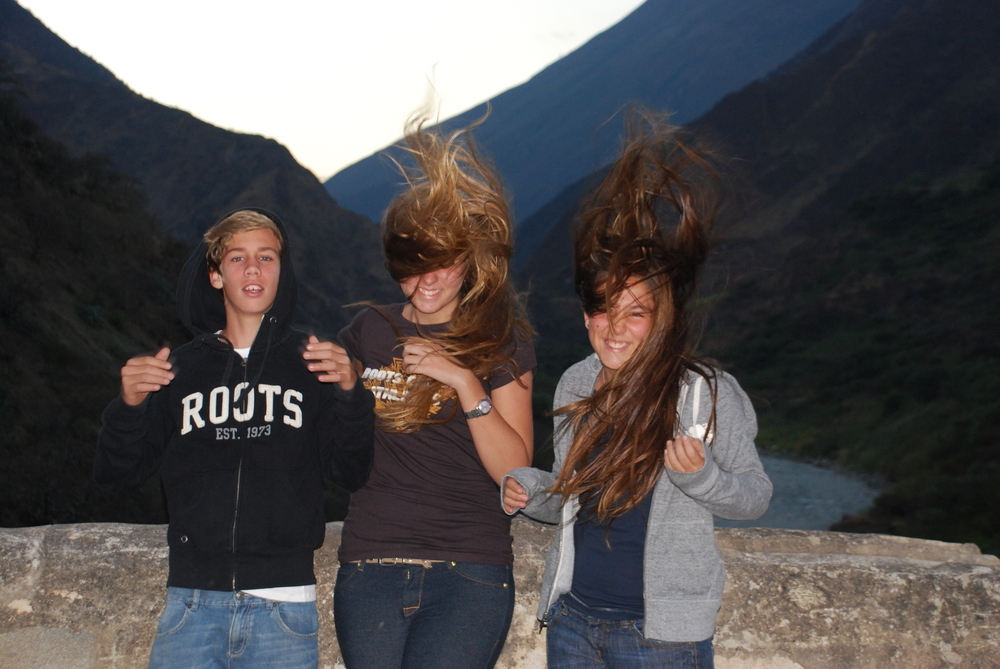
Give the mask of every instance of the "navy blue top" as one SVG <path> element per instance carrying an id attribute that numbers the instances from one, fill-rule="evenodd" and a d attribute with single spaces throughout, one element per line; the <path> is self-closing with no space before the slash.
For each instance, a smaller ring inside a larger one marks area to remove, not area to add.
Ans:
<path id="1" fill-rule="evenodd" d="M 593 498 L 584 505 L 574 526 L 575 551 L 573 579 L 570 595 L 575 599 L 571 607 L 593 617 L 618 620 L 642 619 L 644 615 L 643 582 L 643 557 L 646 532 L 652 496 L 651 492 L 634 508 L 611 522 L 610 526 L 596 523 L 587 510 L 597 503 Z"/>

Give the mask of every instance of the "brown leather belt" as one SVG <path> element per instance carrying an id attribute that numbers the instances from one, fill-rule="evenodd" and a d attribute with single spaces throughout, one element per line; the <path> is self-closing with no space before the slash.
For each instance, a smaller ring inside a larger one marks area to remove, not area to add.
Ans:
<path id="1" fill-rule="evenodd" d="M 437 564 L 444 564 L 450 561 L 442 560 L 423 559 L 411 558 L 373 558 L 371 559 L 352 561 L 358 564 L 363 563 L 368 564 L 391 565 L 412 565 L 419 566 L 430 569 Z M 454 565 L 453 561 L 451 564 Z"/>

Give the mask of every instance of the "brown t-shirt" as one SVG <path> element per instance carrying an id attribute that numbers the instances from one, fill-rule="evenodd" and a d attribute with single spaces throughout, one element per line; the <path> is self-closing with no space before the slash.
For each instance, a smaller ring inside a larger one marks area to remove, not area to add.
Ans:
<path id="1" fill-rule="evenodd" d="M 513 564 L 509 518 L 501 509 L 498 487 L 485 471 L 472 440 L 467 421 L 460 409 L 449 422 L 424 426 L 410 434 L 390 433 L 376 430 L 374 465 L 366 486 L 352 494 L 349 511 L 344 524 L 339 555 L 341 562 L 386 557 L 452 560 L 458 562 Z M 375 309 L 364 309 L 340 334 L 341 343 L 349 353 L 363 364 L 362 381 L 380 404 L 397 400 L 406 389 L 408 375 L 401 370 L 402 346 L 397 337 L 419 336 L 416 325 L 401 316 L 405 303 L 379 307 L 385 316 Z M 509 345 L 520 376 L 536 368 L 535 352 L 530 340 L 517 339 Z M 484 382 L 487 393 L 514 381 L 515 370 L 501 367 Z M 452 414 L 454 399 L 439 408 L 440 417 Z M 425 334 L 443 331 L 446 325 L 420 327 Z"/>

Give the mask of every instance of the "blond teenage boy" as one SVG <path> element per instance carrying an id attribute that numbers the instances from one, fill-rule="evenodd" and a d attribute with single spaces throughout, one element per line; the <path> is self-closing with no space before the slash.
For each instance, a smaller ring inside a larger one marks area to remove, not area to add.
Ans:
<path id="1" fill-rule="evenodd" d="M 178 288 L 179 315 L 195 338 L 184 346 L 130 359 L 122 369 L 122 393 L 105 409 L 95 464 L 95 480 L 112 493 L 133 490 L 159 470 L 170 516 L 168 593 L 150 660 L 150 667 L 316 667 L 318 656 L 313 552 L 324 542 L 323 486 L 324 477 L 353 492 L 365 483 L 371 466 L 374 422 L 372 395 L 361 386 L 347 354 L 337 346 L 323 348 L 326 359 L 305 364 L 301 351 L 319 340 L 289 327 L 297 291 L 282 223 L 275 215 L 250 208 L 229 215 L 210 229 L 183 269 Z"/>

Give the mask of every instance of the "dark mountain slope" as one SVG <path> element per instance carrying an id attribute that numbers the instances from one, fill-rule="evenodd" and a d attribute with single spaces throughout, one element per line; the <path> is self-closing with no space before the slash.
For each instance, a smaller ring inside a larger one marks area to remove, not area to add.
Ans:
<path id="1" fill-rule="evenodd" d="M 10 61 L 25 60 L 46 63 L 55 68 L 73 72 L 88 79 L 110 84 L 121 83 L 112 73 L 101 65 L 67 44 L 13 0 L 3 0 L 0 4 L 0 38 L 6 47 L 18 55 Z"/>
<path id="2" fill-rule="evenodd" d="M 37 132 L 33 123 L 21 115 L 7 94 L 0 94 L 0 414 L 4 427 L 0 447 L 0 527 L 98 520 L 164 522 L 159 486 L 154 482 L 138 494 L 117 500 L 100 493 L 91 482 L 93 456 L 102 408 L 119 390 L 119 369 L 127 358 L 169 342 L 175 346 L 190 338 L 174 316 L 174 281 L 190 248 L 161 231 L 145 207 L 145 197 L 133 180 L 111 169 L 109 159 L 91 155 L 75 160 L 61 146 Z"/>
<path id="3" fill-rule="evenodd" d="M 843 23 L 855 26 L 844 37 L 820 40 L 825 44 L 815 57 L 728 96 L 689 129 L 714 141 L 736 175 L 729 183 L 740 190 L 731 193 L 730 214 L 719 223 L 723 239 L 716 255 L 732 281 L 743 281 L 766 294 L 780 294 L 783 287 L 772 268 L 804 239 L 825 234 L 853 200 L 916 175 L 934 179 L 976 171 L 1000 151 L 1000 39 L 1000 23 L 985 0 L 970 0 L 957 4 L 940 1 L 868 0 L 855 13 L 876 18 L 867 28 L 855 15 Z M 558 295 L 571 294 L 568 259 L 572 217 L 586 184 L 581 180 L 546 206 L 545 217 L 558 222 L 521 275 L 532 279 L 539 304 L 547 301 L 550 288 Z M 751 305 L 718 310 L 719 316 L 753 320 Z M 843 24 L 830 31 L 844 36 Z"/>
<path id="4" fill-rule="evenodd" d="M 507 182 L 518 214 L 526 217 L 573 182 L 608 161 L 615 148 L 620 121 L 612 119 L 624 104 L 635 100 L 652 107 L 675 111 L 677 122 L 686 122 L 705 112 L 720 97 L 769 72 L 810 43 L 855 6 L 858 0 L 823 0 L 805 3 L 791 0 L 648 0 L 625 19 L 526 82 L 492 99 L 493 115 L 476 133 L 481 145 L 496 163 Z M 384 156 L 376 154 L 334 175 L 325 186 L 343 204 L 376 219 L 400 183 Z M 519 254 L 532 251 L 547 228 L 547 221 L 534 218 L 533 225 L 519 228 Z M 484 114 L 484 107 L 478 107 L 448 121 L 448 125 L 465 125 Z"/>
<path id="5" fill-rule="evenodd" d="M 748 255 L 730 254 L 729 262 L 754 276 L 753 285 L 763 293 L 780 294 L 786 281 L 771 271 L 774 256 L 785 257 L 803 240 L 826 236 L 853 200 L 915 176 L 934 179 L 974 172 L 1000 153 L 1000 39 L 1000 21 L 987 0 L 968 0 L 958 3 L 916 0 L 903 4 L 886 28 L 857 29 L 796 69 L 754 84 L 726 98 L 691 128 L 716 138 L 736 156 L 752 176 L 749 215 L 725 232 L 730 244 L 747 249 Z M 899 7 L 899 0 L 870 0 L 862 8 Z M 754 318 L 751 312 L 738 308 L 743 323 Z"/>
<path id="6" fill-rule="evenodd" d="M 363 217 L 336 206 L 315 177 L 295 162 L 287 150 L 274 140 L 222 130 L 199 120 L 185 112 L 160 105 L 134 93 L 103 68 L 46 30 L 33 16 L 11 0 L 0 0 L 0 55 L 10 66 L 25 93 L 24 109 L 49 134 L 65 143 L 75 155 L 92 152 L 110 155 L 118 169 L 138 177 L 149 197 L 150 208 L 169 231 L 190 242 L 217 218 L 233 209 L 251 204 L 275 210 L 289 223 L 297 267 L 303 274 L 305 293 L 301 296 L 299 318 L 332 333 L 346 320 L 338 305 L 362 299 L 383 299 L 396 295 L 382 267 L 376 230 Z"/>
<path id="7" fill-rule="evenodd" d="M 995 341 L 1000 322 L 1000 160 L 971 187 L 937 186 L 915 181 L 856 201 L 827 234 L 806 240 L 775 269 L 788 281 L 776 305 L 747 320 L 728 346 L 715 349 L 757 396 L 762 444 L 799 456 L 823 458 L 857 470 L 879 473 L 894 484 L 867 517 L 842 524 L 841 529 L 868 529 L 953 541 L 973 541 L 989 552 L 1000 553 L 1000 378 L 1000 348 Z M 759 301 L 751 290 L 737 287 L 726 302 Z"/>
<path id="8" fill-rule="evenodd" d="M 712 138 L 744 176 L 719 227 L 722 237 L 705 278 L 702 304 L 711 309 L 702 351 L 725 362 L 755 399 L 761 426 L 760 444 L 803 457 L 820 457 L 888 477 L 894 486 L 869 517 L 843 526 L 978 543 L 990 551 L 1000 550 L 1000 519 L 994 481 L 1000 467 L 999 351 L 993 342 L 999 313 L 1000 207 L 996 162 L 1000 147 L 1000 18 L 986 0 L 868 0 L 808 51 L 813 54 L 726 98 L 690 128 Z M 532 311 L 541 334 L 540 360 L 586 350 L 577 302 L 572 295 L 569 255 L 570 226 L 584 183 L 566 190 L 548 214 L 559 221 L 522 276 L 532 284 Z"/>

